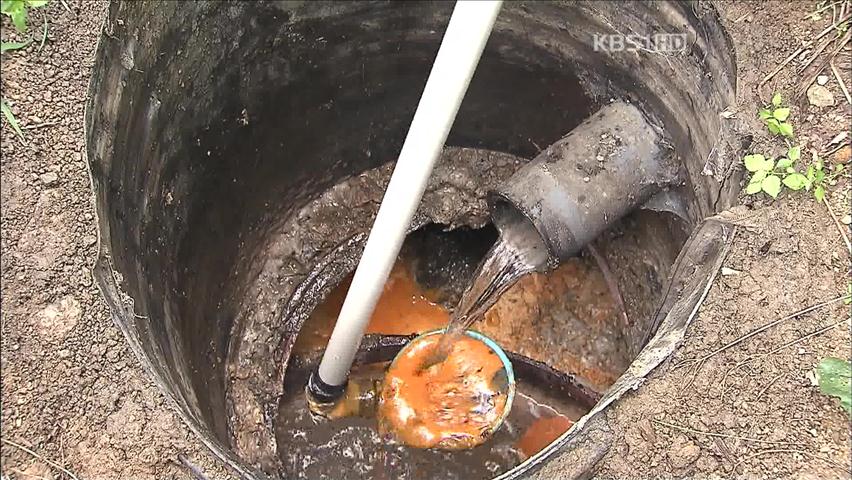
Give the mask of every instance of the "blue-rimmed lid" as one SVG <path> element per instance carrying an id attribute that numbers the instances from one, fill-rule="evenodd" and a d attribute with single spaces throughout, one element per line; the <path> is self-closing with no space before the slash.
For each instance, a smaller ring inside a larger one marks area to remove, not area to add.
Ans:
<path id="1" fill-rule="evenodd" d="M 482 342 L 497 355 L 501 362 L 506 375 L 506 386 L 505 391 L 506 397 L 506 401 L 504 409 L 502 413 L 491 427 L 491 434 L 496 431 L 507 417 L 511 410 L 516 390 L 516 381 L 511 361 L 503 350 L 494 340 L 479 332 L 472 330 L 465 330 L 465 335 Z M 391 366 L 414 344 L 419 340 L 425 337 L 443 334 L 446 332 L 446 328 L 428 331 L 419 335 L 413 339 L 400 350 L 392 362 Z"/>

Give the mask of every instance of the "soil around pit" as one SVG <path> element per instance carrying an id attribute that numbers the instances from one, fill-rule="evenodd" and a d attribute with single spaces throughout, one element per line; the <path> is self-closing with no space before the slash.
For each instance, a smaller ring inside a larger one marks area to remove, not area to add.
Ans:
<path id="1" fill-rule="evenodd" d="M 212 479 L 232 478 L 182 424 L 131 354 L 92 281 L 89 270 L 96 253 L 97 234 L 83 152 L 83 109 L 95 48 L 107 3 L 65 0 L 32 12 L 30 22 L 38 40 L 28 48 L 4 54 L 2 62 L 2 94 L 25 129 L 26 145 L 22 144 L 4 119 L 0 128 L 0 199 L 2 215 L 2 338 L 0 344 L 2 363 L 0 471 L 5 479 L 68 478 L 44 458 L 82 478 L 194 479 L 187 462 Z M 758 356 L 849 317 L 849 307 L 837 303 L 783 324 L 712 357 L 697 372 L 681 363 L 707 354 L 763 324 L 841 294 L 848 284 L 850 259 L 827 209 L 804 194 L 784 194 L 775 202 L 760 198 L 744 198 L 743 224 L 719 275 L 680 349 L 637 391 L 625 397 L 607 413 L 609 444 L 596 472 L 599 478 L 662 478 L 723 477 L 830 479 L 849 477 L 849 419 L 834 399 L 822 395 L 813 384 L 812 368 L 824 356 L 849 357 L 850 334 L 847 322 L 768 355 Z M 831 22 L 830 12 L 818 20 L 804 19 L 815 7 L 813 3 L 769 2 L 723 2 L 718 5 L 738 54 L 739 100 L 729 108 L 741 129 L 755 136 L 752 151 L 780 150 L 754 117 L 757 108 L 779 90 L 789 98 L 802 81 L 795 69 L 805 61 L 797 58 L 763 87 L 757 83 L 805 41 L 811 39 Z M 799 143 L 821 151 L 838 133 L 849 128 L 852 112 L 831 72 L 826 87 L 834 95 L 835 107 L 815 107 L 802 100 L 791 105 Z M 829 201 L 839 219 L 850 213 L 850 180 L 845 176 L 830 190 Z M 568 471 L 553 462 L 538 476 L 557 479 Z M 848 85 L 852 85 L 847 51 L 836 65 Z M 23 40 L 3 17 L 2 41 Z M 831 162 L 849 162 L 848 148 L 828 157 Z M 44 17 L 49 27 L 45 43 L 39 52 L 40 31 Z"/>

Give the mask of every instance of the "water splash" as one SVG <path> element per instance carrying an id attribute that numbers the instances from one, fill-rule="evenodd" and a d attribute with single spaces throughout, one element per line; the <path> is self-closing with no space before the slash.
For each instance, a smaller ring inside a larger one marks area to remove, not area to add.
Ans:
<path id="1" fill-rule="evenodd" d="M 492 214 L 493 221 L 500 231 L 500 235 L 475 272 L 471 283 L 463 294 L 449 322 L 446 333 L 442 338 L 437 349 L 433 364 L 442 361 L 453 342 L 460 337 L 462 333 L 483 317 L 488 310 L 500 297 L 507 290 L 526 274 L 544 269 L 548 265 L 549 254 L 540 236 L 528 219 L 510 207 L 497 205 Z"/>

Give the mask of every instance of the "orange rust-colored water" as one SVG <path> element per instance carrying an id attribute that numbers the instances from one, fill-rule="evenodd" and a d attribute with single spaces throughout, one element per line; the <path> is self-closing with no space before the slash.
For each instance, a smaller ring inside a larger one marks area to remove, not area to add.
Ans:
<path id="1" fill-rule="evenodd" d="M 418 285 L 404 262 L 397 262 L 391 272 L 366 330 L 368 334 L 402 335 L 415 334 L 445 327 L 449 321 L 449 315 L 446 309 L 433 301 L 437 294 L 426 290 Z M 351 275 L 333 290 L 325 301 L 316 308 L 300 333 L 295 346 L 295 352 L 305 352 L 319 349 L 325 346 L 338 316 L 351 282 Z"/>
<path id="2" fill-rule="evenodd" d="M 569 429 L 575 423 L 570 419 L 563 415 L 557 415 L 555 416 L 540 418 L 528 427 L 516 445 L 518 450 L 528 458 L 539 452 Z"/>
<path id="3" fill-rule="evenodd" d="M 491 436 L 493 428 L 506 409 L 507 395 L 493 385 L 495 376 L 504 368 L 500 358 L 484 342 L 464 335 L 453 342 L 444 361 L 423 370 L 424 361 L 438 348 L 441 335 L 432 335 L 415 340 L 398 356 L 386 374 L 381 391 L 378 413 L 380 432 L 392 434 L 405 445 L 418 448 L 465 449 L 478 445 Z"/>

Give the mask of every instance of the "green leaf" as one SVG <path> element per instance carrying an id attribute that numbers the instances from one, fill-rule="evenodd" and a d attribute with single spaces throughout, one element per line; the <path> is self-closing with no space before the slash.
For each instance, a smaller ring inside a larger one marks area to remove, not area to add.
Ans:
<path id="1" fill-rule="evenodd" d="M 787 120 L 790 114 L 790 109 L 788 108 L 778 108 L 774 110 L 772 114 L 774 118 L 782 122 L 786 120 Z"/>
<path id="2" fill-rule="evenodd" d="M 780 169 L 785 169 L 791 167 L 793 164 L 793 160 L 788 157 L 782 157 L 782 158 L 778 160 L 776 167 Z"/>
<path id="3" fill-rule="evenodd" d="M 809 165 L 806 171 L 806 176 L 809 181 L 813 181 L 815 177 L 815 170 L 814 165 Z"/>
<path id="4" fill-rule="evenodd" d="M 753 174 L 750 180 L 750 183 L 755 183 L 759 184 L 767 177 L 768 173 L 766 170 L 759 170 Z"/>
<path id="5" fill-rule="evenodd" d="M 752 182 L 747 185 L 746 190 L 745 189 L 746 194 L 751 195 L 755 194 L 761 191 L 761 182 Z"/>
<path id="6" fill-rule="evenodd" d="M 27 31 L 27 15 L 26 10 L 22 10 L 15 13 L 12 17 L 12 21 L 16 28 L 19 32 L 23 33 Z"/>
<path id="7" fill-rule="evenodd" d="M 823 185 L 819 185 L 815 188 L 814 192 L 814 196 L 817 201 L 822 202 L 824 198 L 825 194 L 825 190 Z"/>
<path id="8" fill-rule="evenodd" d="M 764 169 L 766 158 L 761 154 L 755 154 L 751 155 L 746 155 L 744 158 L 744 163 L 747 170 L 751 172 L 755 172 Z"/>
<path id="9" fill-rule="evenodd" d="M 791 167 L 789 167 L 785 169 L 786 174 L 787 173 L 794 173 L 796 172 L 795 168 Z"/>
<path id="10" fill-rule="evenodd" d="M 771 171 L 775 168 L 775 160 L 773 159 L 765 159 L 764 162 L 764 170 Z"/>
<path id="11" fill-rule="evenodd" d="M 12 15 L 10 13 L 21 8 L 24 8 L 24 4 L 23 0 L 0 0 L 0 13 L 8 15 Z"/>
<path id="12" fill-rule="evenodd" d="M 799 173 L 792 173 L 784 177 L 782 183 L 789 188 L 796 191 L 800 190 L 806 186 L 808 182 L 807 178 L 803 175 Z"/>
<path id="13" fill-rule="evenodd" d="M 48 0 L 25 0 L 27 5 L 30 7 L 34 8 L 38 8 L 44 6 L 48 3 Z"/>
<path id="14" fill-rule="evenodd" d="M 8 51 L 12 51 L 20 49 L 25 47 L 31 42 L 29 41 L 25 42 L 4 42 L 0 43 L 0 53 L 4 53 Z"/>
<path id="15" fill-rule="evenodd" d="M 776 107 L 780 106 L 782 102 L 782 98 L 780 93 L 775 93 L 771 101 L 772 101 L 772 105 Z"/>
<path id="16" fill-rule="evenodd" d="M 762 181 L 761 186 L 762 190 L 767 194 L 776 199 L 781 190 L 781 180 L 776 176 L 768 176 Z"/>
<path id="17" fill-rule="evenodd" d="M 848 413 L 852 414 L 852 364 L 848 361 L 832 357 L 825 357 L 817 366 L 816 373 L 818 384 L 821 392 L 826 395 L 839 398 L 841 406 Z"/>
<path id="18" fill-rule="evenodd" d="M 844 169 L 844 165 L 842 164 L 836 164 L 834 167 L 835 172 L 840 172 Z"/>
<path id="19" fill-rule="evenodd" d="M 779 130 L 782 135 L 788 137 L 792 138 L 793 136 L 793 128 L 792 124 L 785 122 L 783 122 L 779 124 Z"/>
<path id="20" fill-rule="evenodd" d="M 814 183 L 818 184 L 823 182 L 825 178 L 825 173 L 821 165 L 818 165 L 815 171 L 814 179 Z"/>
<path id="21" fill-rule="evenodd" d="M 13 113 L 10 108 L 3 99 L 0 99 L 0 110 L 10 125 L 16 133 L 21 139 L 22 143 L 26 143 L 23 134 Z"/>
<path id="22" fill-rule="evenodd" d="M 800 146 L 789 147 L 787 156 L 791 161 L 795 162 L 799 160 L 801 156 L 801 146 Z"/>
<path id="23" fill-rule="evenodd" d="M 780 134 L 781 131 L 779 122 L 775 119 L 771 118 L 765 121 L 765 122 L 770 133 L 775 134 Z"/>
<path id="24" fill-rule="evenodd" d="M 767 109 L 761 109 L 758 114 L 759 118 L 763 120 L 767 120 L 771 118 L 772 118 L 772 113 Z"/>

